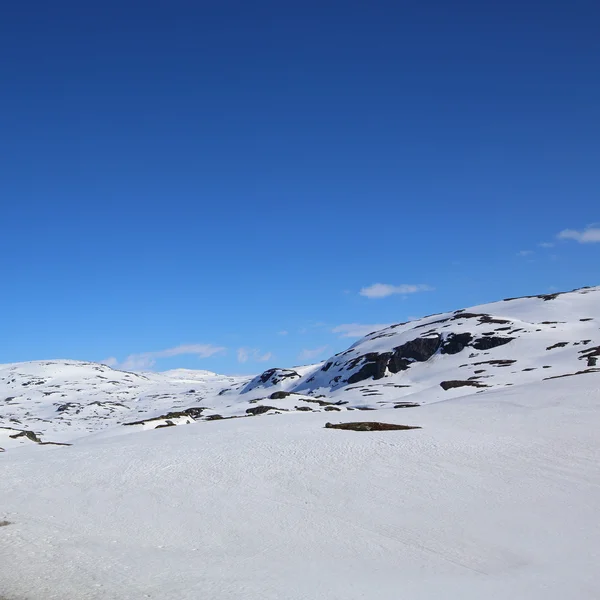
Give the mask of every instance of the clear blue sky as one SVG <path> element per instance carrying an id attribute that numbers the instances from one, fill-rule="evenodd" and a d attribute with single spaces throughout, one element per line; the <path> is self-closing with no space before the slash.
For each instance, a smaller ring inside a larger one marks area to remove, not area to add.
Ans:
<path id="1" fill-rule="evenodd" d="M 242 373 L 318 360 L 346 347 L 360 328 L 338 326 L 382 324 L 505 297 L 600 283 L 600 4 L 596 1 L 319 1 L 75 2 L 5 2 L 0 19 L 0 277 L 0 362 L 55 358 L 98 360 L 157 369 L 183 367 Z"/>

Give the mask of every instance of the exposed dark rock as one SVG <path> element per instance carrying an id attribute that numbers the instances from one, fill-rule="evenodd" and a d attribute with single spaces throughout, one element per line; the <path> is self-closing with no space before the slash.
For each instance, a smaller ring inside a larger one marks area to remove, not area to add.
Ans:
<path id="1" fill-rule="evenodd" d="M 330 367 L 334 364 L 332 362 L 328 362 L 327 364 L 323 366 L 321 370 L 324 372 L 328 371 Z"/>
<path id="2" fill-rule="evenodd" d="M 311 403 L 315 403 L 322 407 L 326 406 L 337 405 L 347 404 L 347 402 L 345 401 L 329 402 L 321 399 L 319 399 L 325 397 L 323 396 L 319 396 L 321 397 L 312 398 L 306 397 L 301 399 L 305 402 Z"/>
<path id="3" fill-rule="evenodd" d="M 600 345 L 595 347 L 587 348 L 578 352 L 581 354 L 580 359 L 587 360 L 587 367 L 593 367 L 597 365 L 597 361 L 600 356 Z"/>
<path id="4" fill-rule="evenodd" d="M 566 374 L 554 376 L 542 379 L 545 380 L 543 381 L 549 380 L 568 377 L 584 374 L 591 373 L 600 372 L 600 369 L 585 369 L 587 370 L 576 371 L 578 372 Z"/>
<path id="5" fill-rule="evenodd" d="M 558 342 L 546 348 L 546 350 L 551 350 L 557 348 L 561 348 L 566 346 L 570 343 L 568 342 Z"/>
<path id="6" fill-rule="evenodd" d="M 457 354 L 470 344 L 473 338 L 472 334 L 467 332 L 467 333 L 456 334 L 452 333 L 448 335 L 440 350 L 441 354 L 451 354 L 449 355 Z"/>
<path id="7" fill-rule="evenodd" d="M 173 422 L 169 420 L 170 421 L 166 421 L 166 423 L 157 425 L 155 429 L 163 428 L 168 427 L 172 427 L 176 426 Z"/>
<path id="8" fill-rule="evenodd" d="M 246 411 L 247 414 L 252 415 L 259 415 L 267 412 L 270 410 L 279 410 L 275 407 L 273 407 L 264 405 L 260 405 L 255 407 L 249 408 Z"/>
<path id="9" fill-rule="evenodd" d="M 496 318 L 486 314 L 481 316 L 479 320 L 481 324 L 507 324 L 511 323 L 511 321 L 506 319 L 502 319 Z"/>
<path id="10" fill-rule="evenodd" d="M 206 407 L 191 407 L 180 411 L 174 411 L 158 416 L 140 420 L 133 422 L 123 423 L 123 425 L 131 426 L 132 425 L 139 425 L 152 422 L 152 421 L 174 419 L 187 416 L 193 419 L 199 418 Z"/>
<path id="11" fill-rule="evenodd" d="M 291 392 L 280 391 L 276 392 L 275 392 L 269 396 L 269 399 L 276 400 L 283 399 L 293 394 L 289 393 Z"/>
<path id="12" fill-rule="evenodd" d="M 494 360 L 483 361 L 477 362 L 472 364 L 475 366 L 486 364 L 492 365 L 495 366 L 509 366 L 515 363 L 516 361 L 517 360 L 509 359 L 492 359 Z"/>
<path id="13" fill-rule="evenodd" d="M 419 337 L 395 348 L 393 352 L 379 353 L 369 353 L 356 358 L 349 362 L 347 369 L 351 370 L 362 362 L 361 368 L 347 379 L 347 383 L 352 384 L 371 378 L 376 380 L 383 378 L 389 368 L 390 373 L 397 373 L 407 369 L 414 362 L 424 362 L 433 356 L 440 346 L 442 336 Z"/>
<path id="14" fill-rule="evenodd" d="M 500 346 L 504 345 L 510 342 L 516 338 L 508 337 L 503 337 L 492 336 L 476 339 L 472 344 L 473 347 L 478 350 L 488 350 Z"/>
<path id="15" fill-rule="evenodd" d="M 538 298 L 547 301 L 553 300 L 562 294 L 566 293 L 568 292 L 560 292 L 556 293 L 540 295 L 534 295 L 518 297 L 507 298 L 502 301 L 509 301 L 527 298 Z M 574 291 L 580 291 L 579 290 L 572 290 Z M 584 287 L 580 289 L 585 289 Z"/>
<path id="16" fill-rule="evenodd" d="M 430 322 L 418 325 L 417 325 L 412 329 L 416 329 L 433 325 L 442 323 L 446 323 L 449 319 L 447 318 Z M 456 317 L 454 318 L 458 318 L 460 317 Z"/>
<path id="17" fill-rule="evenodd" d="M 420 337 L 415 339 L 395 348 L 394 349 L 394 359 L 411 359 L 418 362 L 425 362 L 435 354 L 439 347 L 441 342 L 441 335 L 434 335 L 436 336 Z"/>
<path id="18" fill-rule="evenodd" d="M 274 368 L 266 371 L 253 379 L 242 389 L 241 393 L 245 393 L 254 389 L 259 386 L 269 384 L 276 385 L 287 379 L 299 379 L 300 375 L 295 371 L 290 369 Z"/>
<path id="19" fill-rule="evenodd" d="M 380 354 L 376 353 L 370 353 L 358 358 L 357 360 L 363 359 L 364 363 L 358 371 L 352 375 L 347 380 L 349 384 L 357 383 L 370 378 L 377 379 L 382 378 L 385 374 L 388 363 L 393 353 L 384 353 Z M 350 365 L 348 368 L 352 368 Z"/>
<path id="20" fill-rule="evenodd" d="M 467 380 L 451 380 L 447 381 L 441 381 L 440 386 L 446 391 L 453 388 L 465 387 L 466 386 L 482 388 L 483 387 L 490 387 L 477 381 Z"/>
<path id="21" fill-rule="evenodd" d="M 352 422 L 348 423 L 340 423 L 338 424 L 326 423 L 324 428 L 358 431 L 381 431 L 400 430 L 421 429 L 421 427 L 383 423 L 379 422 Z"/>
<path id="22" fill-rule="evenodd" d="M 8 435 L 12 439 L 17 439 L 21 437 L 25 437 L 31 441 L 41 444 L 42 440 L 32 431 L 26 430 L 22 430 L 13 435 Z"/>
<path id="23" fill-rule="evenodd" d="M 75 403 L 70 402 L 57 406 L 57 412 L 61 413 L 62 412 L 66 411 L 73 408 L 77 408 L 79 405 Z"/>
<path id="24" fill-rule="evenodd" d="M 300 411 L 311 411 L 313 410 L 309 407 L 305 406 L 297 406 L 296 405 L 295 410 Z"/>
<path id="25" fill-rule="evenodd" d="M 209 415 L 204 418 L 205 421 L 208 421 L 221 420 L 225 418 L 220 415 L 221 414 L 212 414 L 214 415 Z"/>
<path id="26" fill-rule="evenodd" d="M 393 408 L 397 409 L 400 408 L 409 408 L 421 406 L 420 405 L 419 403 L 409 402 L 400 402 L 402 403 L 395 404 Z"/>

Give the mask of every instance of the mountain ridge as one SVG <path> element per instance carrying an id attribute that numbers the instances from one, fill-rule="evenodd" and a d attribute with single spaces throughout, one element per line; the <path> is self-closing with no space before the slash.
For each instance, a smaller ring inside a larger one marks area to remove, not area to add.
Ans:
<path id="1" fill-rule="evenodd" d="M 120 371 L 98 363 L 70 360 L 33 361 L 0 365 L 0 449 L 32 443 L 69 443 L 103 430 L 128 425 L 128 430 L 147 429 L 204 421 L 290 412 L 368 410 L 421 405 L 456 397 L 556 378 L 597 372 L 600 353 L 600 287 L 586 287 L 571 291 L 512 298 L 444 313 L 439 313 L 372 332 L 322 363 L 289 369 L 273 367 L 253 377 L 220 375 L 209 371 L 177 369 L 161 373 Z"/>

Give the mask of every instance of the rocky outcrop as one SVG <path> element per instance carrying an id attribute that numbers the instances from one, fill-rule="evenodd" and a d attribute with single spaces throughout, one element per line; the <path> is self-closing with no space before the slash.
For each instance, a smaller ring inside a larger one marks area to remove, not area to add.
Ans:
<path id="1" fill-rule="evenodd" d="M 371 378 L 380 379 L 384 377 L 387 372 L 396 373 L 406 370 L 414 362 L 424 362 L 430 359 L 440 347 L 442 337 L 438 335 L 425 337 L 419 337 L 393 349 L 393 352 L 381 353 L 370 353 L 352 360 L 348 365 L 347 370 L 352 369 L 362 363 L 361 369 L 348 378 L 347 383 L 352 384 Z"/>
<path id="2" fill-rule="evenodd" d="M 241 391 L 242 394 L 253 390 L 257 388 L 266 388 L 278 385 L 287 380 L 300 379 L 300 375 L 295 371 L 291 369 L 274 368 L 266 371 L 251 380 Z"/>
<path id="3" fill-rule="evenodd" d="M 450 389 L 469 386 L 472 387 L 482 388 L 489 387 L 484 384 L 475 380 L 451 380 L 447 381 L 441 381 L 440 386 L 446 391 Z"/>
<path id="4" fill-rule="evenodd" d="M 347 423 L 340 423 L 338 424 L 326 423 L 324 428 L 358 431 L 380 431 L 401 430 L 422 429 L 418 426 L 411 426 L 378 422 L 351 422 Z"/>
<path id="5" fill-rule="evenodd" d="M 255 407 L 249 408 L 245 411 L 249 415 L 259 415 L 267 412 L 271 410 L 280 410 L 275 407 L 268 406 L 264 405 L 260 405 Z"/>

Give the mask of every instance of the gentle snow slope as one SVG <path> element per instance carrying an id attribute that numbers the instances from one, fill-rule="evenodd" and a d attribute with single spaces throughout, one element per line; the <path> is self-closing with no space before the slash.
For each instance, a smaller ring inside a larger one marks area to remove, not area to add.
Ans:
<path id="1" fill-rule="evenodd" d="M 228 420 L 83 441 L 72 447 L 50 449 L 33 447 L 2 455 L 1 517 L 12 523 L 0 528 L 0 593 L 21 600 L 199 600 L 399 600 L 480 599 L 551 600 L 599 598 L 600 498 L 599 448 L 600 412 L 600 374 L 594 373 L 452 399 L 410 410 L 385 409 L 376 413 L 288 414 L 272 417 Z M 326 420 L 350 420 L 356 416 L 423 426 L 420 430 L 364 433 L 323 429 Z"/>

